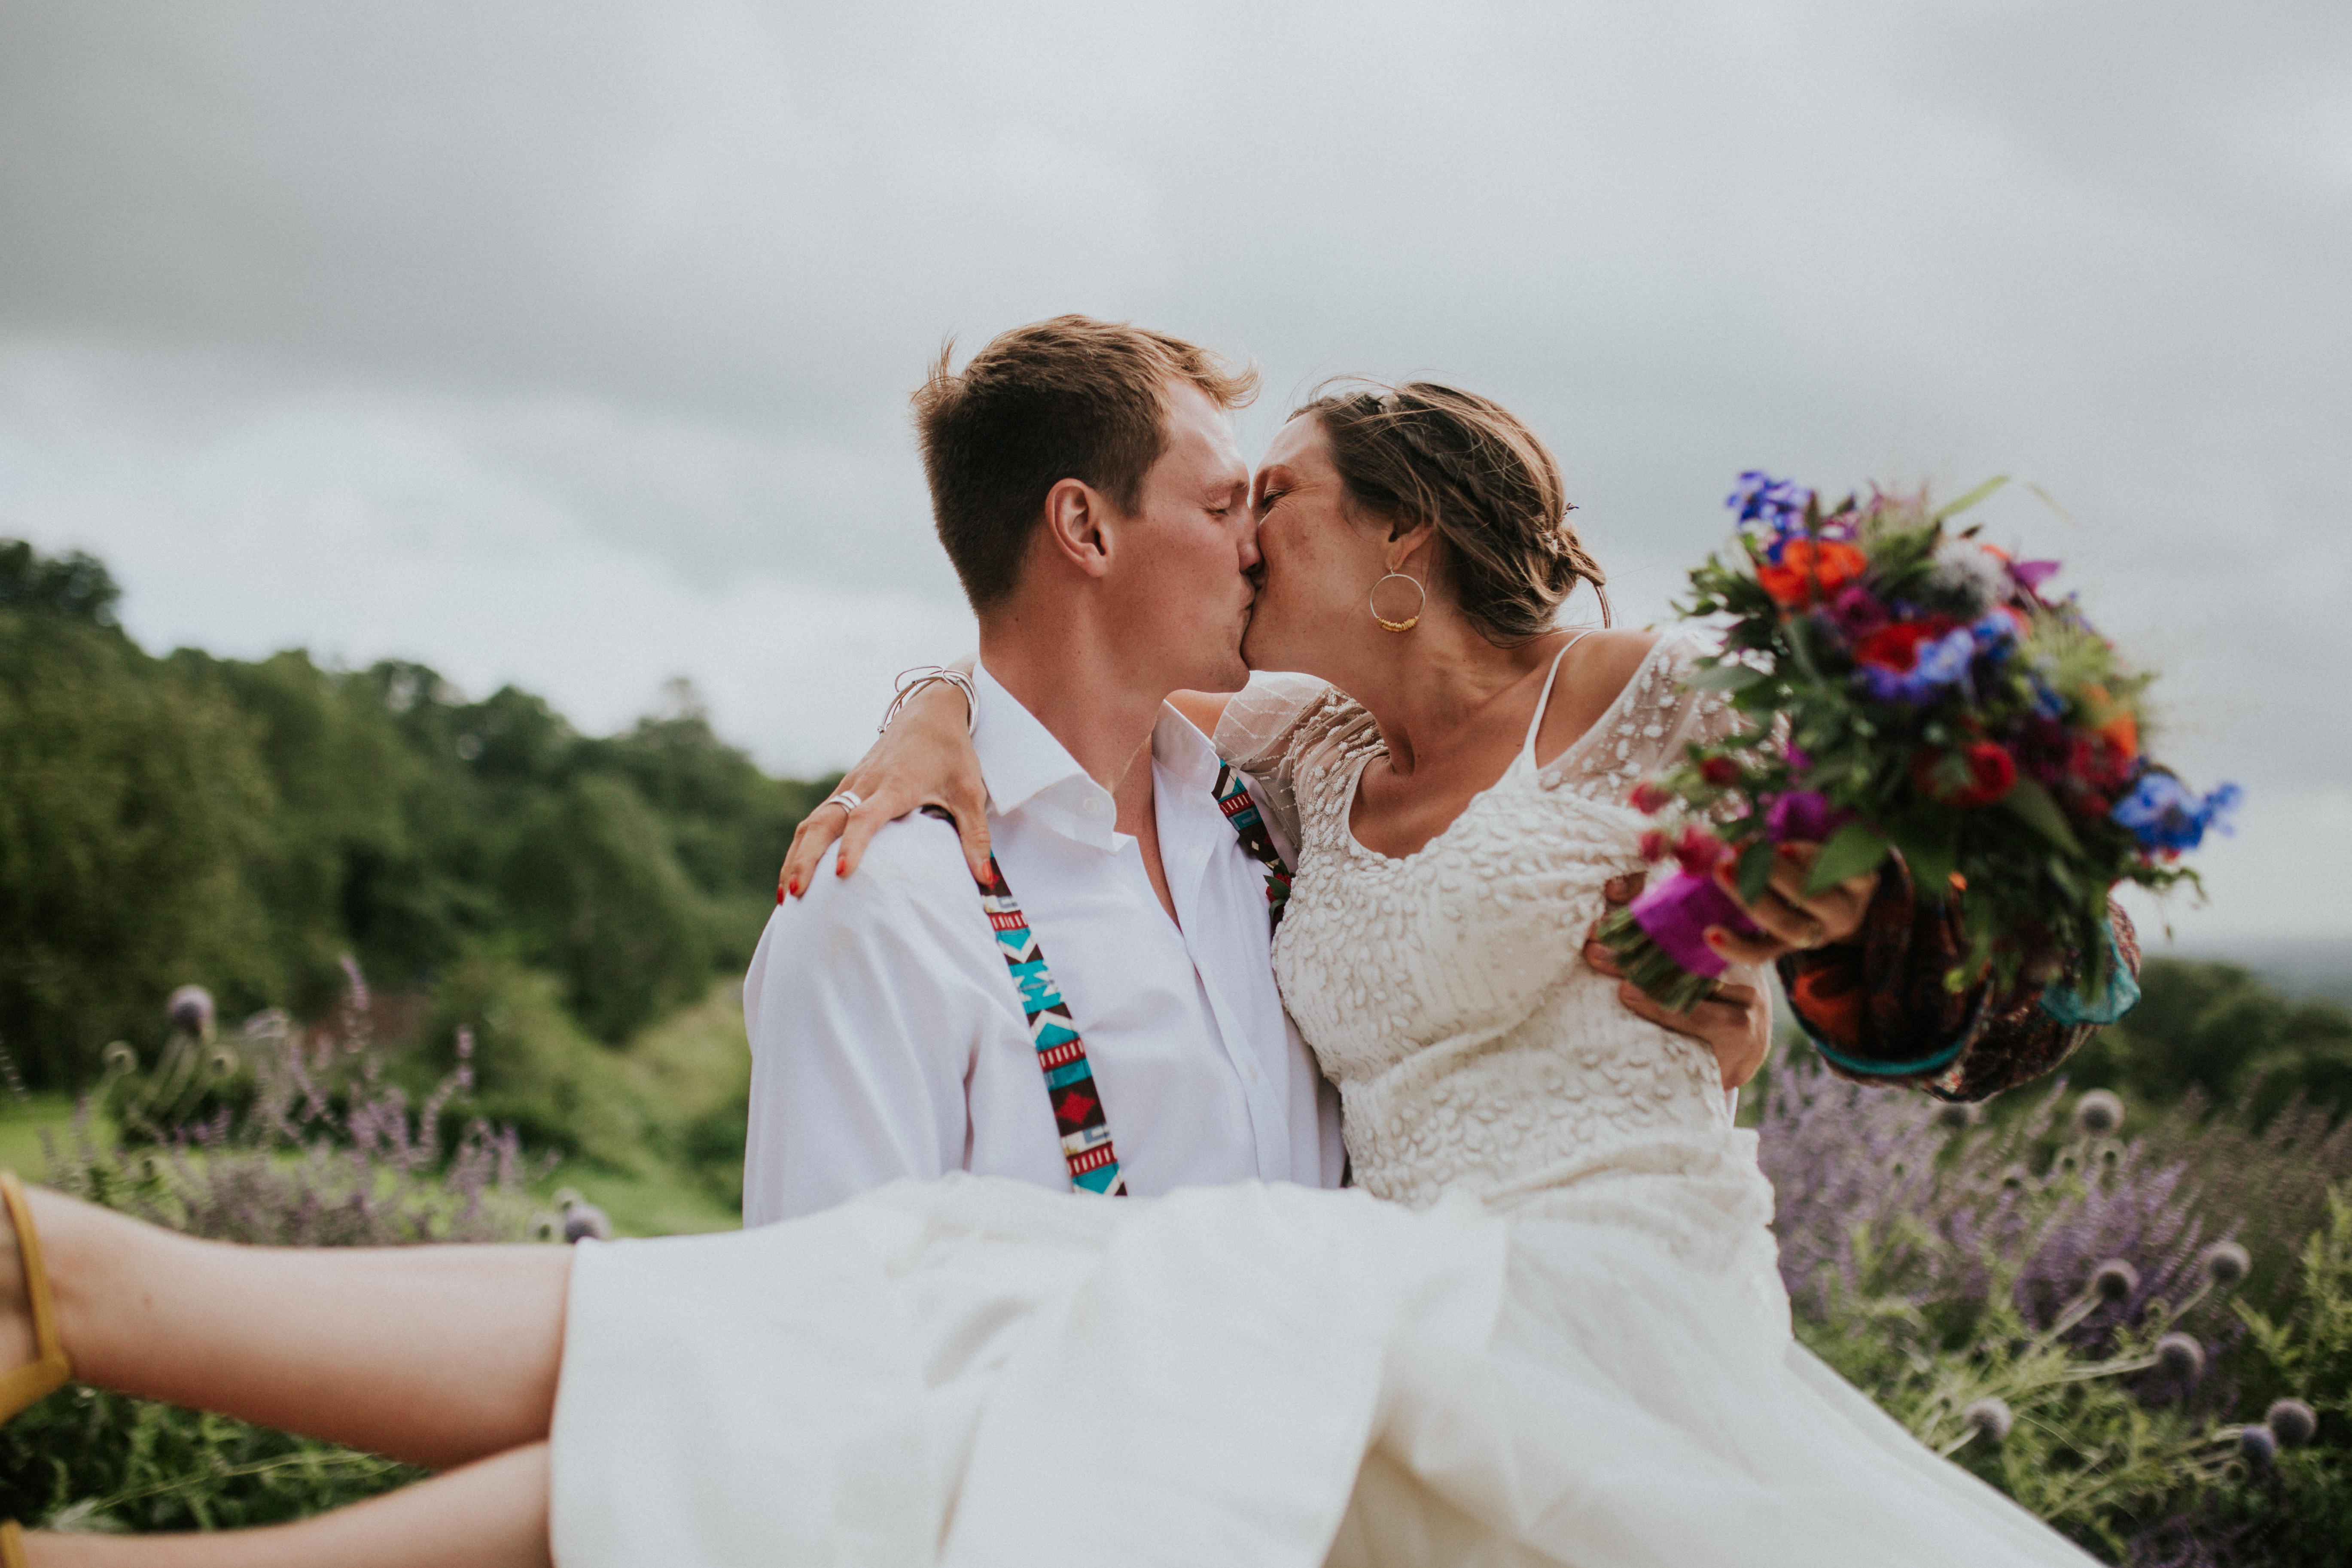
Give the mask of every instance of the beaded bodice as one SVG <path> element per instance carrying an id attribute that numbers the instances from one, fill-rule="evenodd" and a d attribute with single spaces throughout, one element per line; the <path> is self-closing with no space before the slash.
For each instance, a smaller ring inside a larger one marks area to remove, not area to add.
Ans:
<path id="1" fill-rule="evenodd" d="M 1259 736 L 1258 769 L 1297 849 L 1297 878 L 1274 957 L 1294 1020 L 1341 1093 L 1355 1181 L 1376 1195 L 1421 1206 L 1456 1188 L 1491 1196 L 1513 1187 L 1540 1188 L 1621 1159 L 1675 1163 L 1675 1144 L 1706 1160 L 1719 1159 L 1731 1118 L 1713 1055 L 1701 1044 L 1643 1021 L 1622 1005 L 1614 982 L 1581 962 L 1583 935 L 1602 911 L 1602 884 L 1641 865 L 1636 845 L 1646 820 L 1619 803 L 1632 784 L 1692 740 L 1729 721 L 1719 703 L 1684 686 L 1691 645 L 1660 643 L 1594 728 L 1542 769 L 1528 751 L 1420 852 L 1397 859 L 1362 847 L 1348 826 L 1359 778 L 1382 745 L 1368 713 L 1335 692 L 1253 693 L 1221 743 Z"/>

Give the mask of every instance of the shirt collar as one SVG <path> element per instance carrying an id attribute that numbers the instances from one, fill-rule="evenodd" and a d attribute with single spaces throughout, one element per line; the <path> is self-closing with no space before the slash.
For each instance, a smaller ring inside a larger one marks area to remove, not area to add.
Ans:
<path id="1" fill-rule="evenodd" d="M 971 739 L 994 813 L 1003 816 L 1020 813 L 1075 840 L 1108 850 L 1116 847 L 1116 805 L 1110 793 L 1091 778 L 1045 725 L 992 676 L 983 664 L 974 663 L 975 718 Z M 1184 798 L 1179 806 L 1210 803 L 1219 763 L 1211 742 L 1171 706 L 1164 705 L 1152 736 L 1153 761 Z"/>

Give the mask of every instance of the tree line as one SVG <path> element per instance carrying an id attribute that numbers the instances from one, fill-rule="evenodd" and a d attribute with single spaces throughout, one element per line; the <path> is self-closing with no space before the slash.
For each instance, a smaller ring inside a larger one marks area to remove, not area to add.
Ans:
<path id="1" fill-rule="evenodd" d="M 323 668 L 300 650 L 247 662 L 186 649 L 151 656 L 120 627 L 118 587 L 101 561 L 0 540 L 0 1044 L 31 1088 L 75 1088 L 92 1078 L 108 1041 L 161 1039 L 161 998 L 189 980 L 209 986 L 228 1016 L 273 1005 L 311 1016 L 338 995 L 348 953 L 381 983 L 424 990 L 464 959 L 491 955 L 546 972 L 581 1027 L 611 1042 L 704 992 L 715 972 L 745 964 L 772 902 L 775 869 L 795 824 L 830 785 L 772 778 L 718 737 L 684 688 L 671 710 L 608 739 L 582 735 L 541 699 L 509 686 L 475 702 L 425 664 L 386 659 L 361 671 Z"/>

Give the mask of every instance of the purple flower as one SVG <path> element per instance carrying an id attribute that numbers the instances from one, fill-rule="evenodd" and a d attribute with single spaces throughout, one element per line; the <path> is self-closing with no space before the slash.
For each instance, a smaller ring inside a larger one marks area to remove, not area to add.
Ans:
<path id="1" fill-rule="evenodd" d="M 1846 637 L 1858 640 L 1889 623 L 1890 617 L 1885 606 L 1862 584 L 1849 584 L 1830 602 L 1829 612 L 1831 618 Z"/>
<path id="2" fill-rule="evenodd" d="M 2010 574 L 2028 591 L 2037 591 L 2042 584 L 2060 571 L 2062 563 L 2056 561 L 2039 560 L 2010 563 Z"/>
<path id="3" fill-rule="evenodd" d="M 1824 795 L 1816 791 L 1800 790 L 1781 795 L 1771 803 L 1766 820 L 1768 836 L 1773 842 L 1801 841 L 1817 843 L 1825 842 L 1829 836 L 1852 818 L 1853 814 L 1832 805 Z"/>
<path id="4" fill-rule="evenodd" d="M 1760 521 L 1779 531 L 1792 520 L 1801 518 L 1812 493 L 1789 479 L 1775 479 L 1760 470 L 1743 471 L 1725 504 L 1734 510 L 1740 523 Z"/>

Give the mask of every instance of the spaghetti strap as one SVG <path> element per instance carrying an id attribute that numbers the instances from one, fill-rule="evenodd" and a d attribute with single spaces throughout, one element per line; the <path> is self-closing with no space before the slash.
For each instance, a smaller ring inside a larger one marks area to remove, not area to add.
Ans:
<path id="1" fill-rule="evenodd" d="M 1560 664 L 1567 653 L 1586 637 L 1591 635 L 1592 627 L 1580 631 L 1559 650 L 1552 662 L 1528 731 L 1521 753 L 1522 760 L 1532 763 L 1535 744 L 1546 712 Z"/>

